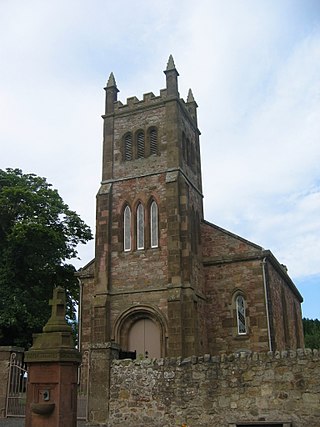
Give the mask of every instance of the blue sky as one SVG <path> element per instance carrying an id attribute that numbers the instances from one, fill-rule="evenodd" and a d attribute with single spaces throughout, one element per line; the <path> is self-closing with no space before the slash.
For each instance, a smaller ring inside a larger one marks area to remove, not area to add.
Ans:
<path id="1" fill-rule="evenodd" d="M 281 263 L 286 264 L 293 279 L 304 297 L 303 314 L 310 318 L 320 318 L 320 12 L 320 0 L 246 0 L 152 1 L 54 0 L 1 0 L 0 5 L 0 143 L 1 149 L 0 168 L 15 167 L 47 177 L 69 205 L 94 229 L 95 199 L 101 176 L 102 115 L 104 111 L 104 86 L 112 70 L 120 90 L 119 98 L 122 102 L 134 95 L 141 99 L 143 93 L 153 91 L 156 95 L 165 85 L 164 71 L 169 54 L 173 54 L 179 74 L 179 94 L 185 99 L 190 86 L 199 106 L 198 115 L 201 139 L 205 218 L 272 251 Z M 78 267 L 88 262 L 94 255 L 93 243 L 79 249 L 81 260 L 75 263 Z"/>

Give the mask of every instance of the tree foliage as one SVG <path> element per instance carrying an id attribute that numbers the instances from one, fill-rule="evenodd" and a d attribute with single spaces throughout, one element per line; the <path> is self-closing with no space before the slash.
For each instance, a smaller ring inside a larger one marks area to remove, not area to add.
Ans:
<path id="1" fill-rule="evenodd" d="M 50 309 L 48 302 L 55 286 L 60 285 L 66 289 L 68 304 L 68 315 L 71 321 L 75 319 L 75 302 L 78 298 L 78 284 L 75 275 L 75 268 L 67 261 L 77 256 L 77 245 L 92 239 L 91 231 L 75 212 L 69 209 L 57 192 L 45 179 L 32 174 L 24 174 L 18 169 L 0 170 L 0 345 L 18 345 L 28 348 L 32 343 L 32 333 L 41 331 L 50 314 Z"/>
<path id="2" fill-rule="evenodd" d="M 303 323 L 305 342 L 305 347 L 313 349 L 317 349 L 320 348 L 320 320 L 316 319 L 312 320 L 314 319 L 303 318 Z"/>

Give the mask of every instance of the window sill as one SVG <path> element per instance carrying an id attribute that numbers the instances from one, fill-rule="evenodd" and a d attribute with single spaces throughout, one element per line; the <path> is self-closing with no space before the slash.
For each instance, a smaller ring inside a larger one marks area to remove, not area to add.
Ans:
<path id="1" fill-rule="evenodd" d="M 250 337 L 251 336 L 247 333 L 248 334 L 243 334 L 234 336 L 234 338 L 235 340 L 244 341 L 249 339 Z"/>
<path id="2" fill-rule="evenodd" d="M 131 251 L 126 251 L 122 250 L 117 253 L 120 255 L 126 256 L 130 254 L 133 255 L 138 255 L 145 254 L 149 252 L 155 252 L 160 251 L 160 247 L 156 247 L 152 248 L 148 247 L 150 248 L 139 249 L 129 250 Z"/>

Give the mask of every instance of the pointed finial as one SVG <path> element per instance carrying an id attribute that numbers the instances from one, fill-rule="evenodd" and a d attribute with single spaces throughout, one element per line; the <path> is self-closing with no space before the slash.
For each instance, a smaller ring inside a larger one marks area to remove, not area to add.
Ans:
<path id="1" fill-rule="evenodd" d="M 186 106 L 190 113 L 192 118 L 194 119 L 196 124 L 197 124 L 197 108 L 198 106 L 195 100 L 191 89 L 189 89 L 188 93 Z"/>
<path id="2" fill-rule="evenodd" d="M 113 72 L 111 72 L 106 86 L 104 89 L 106 92 L 106 101 L 105 114 L 110 113 L 114 111 L 114 104 L 117 100 L 117 94 L 119 91 L 116 85 L 116 83 Z"/>
<path id="3" fill-rule="evenodd" d="M 113 72 L 111 72 L 108 80 L 106 88 L 107 87 L 116 87 L 116 83 L 115 78 Z"/>
<path id="4" fill-rule="evenodd" d="M 195 102 L 195 101 L 191 88 L 190 88 L 188 92 L 187 101 L 187 103 Z"/>
<path id="5" fill-rule="evenodd" d="M 175 66 L 173 58 L 174 57 L 170 54 L 167 65 L 166 71 L 174 70 L 176 69 Z"/>

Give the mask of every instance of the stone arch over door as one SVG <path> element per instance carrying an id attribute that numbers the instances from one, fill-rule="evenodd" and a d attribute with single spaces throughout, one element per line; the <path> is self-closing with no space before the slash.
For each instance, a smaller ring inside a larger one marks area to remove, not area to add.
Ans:
<path id="1" fill-rule="evenodd" d="M 137 356 L 142 355 L 143 357 L 156 358 L 165 357 L 167 353 L 166 349 L 167 345 L 167 323 L 162 313 L 157 308 L 150 306 L 135 306 L 137 307 L 132 307 L 123 312 L 116 320 L 114 328 L 113 338 L 120 346 L 123 351 L 137 351 Z"/>

